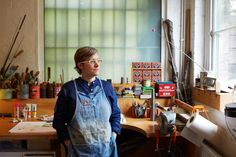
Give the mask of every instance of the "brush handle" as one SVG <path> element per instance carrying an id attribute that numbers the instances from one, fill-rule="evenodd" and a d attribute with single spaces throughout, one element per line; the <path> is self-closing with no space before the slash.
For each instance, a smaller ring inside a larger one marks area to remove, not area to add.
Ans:
<path id="1" fill-rule="evenodd" d="M 48 73 L 48 83 L 51 77 L 51 68 L 49 66 L 47 71 Z"/>

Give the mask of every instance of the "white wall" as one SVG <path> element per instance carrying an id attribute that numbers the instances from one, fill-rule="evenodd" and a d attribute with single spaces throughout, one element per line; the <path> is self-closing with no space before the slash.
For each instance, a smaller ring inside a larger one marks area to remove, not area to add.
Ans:
<path id="1" fill-rule="evenodd" d="M 11 41 L 16 30 L 20 20 L 25 13 L 27 15 L 26 19 L 12 52 L 13 55 L 16 50 L 17 46 L 24 35 L 24 39 L 19 49 L 23 49 L 24 53 L 15 60 L 14 64 L 19 65 L 18 73 L 24 71 L 26 67 L 30 67 L 30 69 L 35 70 L 40 70 L 41 78 L 43 78 L 44 64 L 44 51 L 43 42 L 44 38 L 43 13 L 43 0 L 1 0 L 0 11 L 1 28 L 0 33 L 0 66 L 1 68 L 7 56 L 10 47 Z M 175 51 L 176 65 L 179 72 L 181 75 L 182 58 L 182 54 L 184 43 L 180 41 L 183 39 L 183 32 L 181 28 L 185 26 L 184 25 L 181 20 L 186 20 L 181 18 L 181 8 L 183 7 L 186 9 L 191 8 L 191 50 L 193 53 L 193 59 L 201 66 L 203 65 L 204 43 L 204 0 L 162 0 L 162 16 L 163 20 L 170 19 L 173 23 L 173 35 L 174 43 L 176 48 Z M 166 48 L 164 34 L 162 34 L 162 51 L 163 75 L 163 80 L 168 80 L 167 70 L 167 66 L 166 54 L 168 53 Z M 193 64 L 192 69 L 193 73 L 192 75 L 195 79 L 198 75 L 201 70 L 197 64 Z M 184 6 L 181 6 L 183 2 Z"/>
<path id="2" fill-rule="evenodd" d="M 204 40 L 205 35 L 205 0 L 191 0 L 191 9 L 192 13 L 191 18 L 191 46 L 193 54 L 193 58 L 195 62 L 193 65 L 193 78 L 199 77 L 200 71 L 203 71 L 204 60 L 205 48 Z"/>
<path id="3" fill-rule="evenodd" d="M 174 52 L 176 64 L 178 71 L 180 70 L 181 60 L 181 18 L 181 0 L 163 0 L 162 3 L 162 19 L 164 20 L 168 19 L 172 21 L 173 25 L 173 36 L 174 44 L 173 42 L 175 49 L 175 54 Z M 163 31 L 162 36 L 162 65 L 164 68 L 164 73 L 163 71 L 164 77 L 161 79 L 165 80 L 169 80 L 172 78 L 169 78 L 168 73 L 168 71 L 171 69 L 168 69 L 168 64 L 167 57 L 169 52 L 165 41 L 165 36 Z"/>
<path id="4" fill-rule="evenodd" d="M 21 55 L 14 60 L 13 65 L 19 65 L 18 72 L 23 72 L 28 66 L 32 70 L 36 71 L 41 67 L 39 63 L 39 53 L 43 53 L 43 49 L 39 46 L 40 44 L 42 48 L 42 43 L 43 39 L 41 34 L 44 34 L 38 28 L 38 19 L 43 16 L 38 16 L 38 4 L 43 3 L 43 0 L 1 0 L 0 11 L 0 19 L 1 23 L 0 36 L 0 67 L 2 67 L 4 62 L 7 57 L 10 47 L 20 21 L 26 13 L 26 18 L 11 53 L 13 56 L 22 38 L 24 38 L 20 47 L 19 46 L 19 50 L 23 49 L 25 51 Z"/>

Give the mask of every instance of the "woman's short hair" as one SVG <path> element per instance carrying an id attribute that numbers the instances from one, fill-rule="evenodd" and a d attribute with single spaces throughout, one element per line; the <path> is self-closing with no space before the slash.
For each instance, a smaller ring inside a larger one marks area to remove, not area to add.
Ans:
<path id="1" fill-rule="evenodd" d="M 82 72 L 77 65 L 80 62 L 86 61 L 89 58 L 95 54 L 99 53 L 98 52 L 98 50 L 96 48 L 88 46 L 83 47 L 79 48 L 78 48 L 74 56 L 75 68 L 80 75 Z"/>

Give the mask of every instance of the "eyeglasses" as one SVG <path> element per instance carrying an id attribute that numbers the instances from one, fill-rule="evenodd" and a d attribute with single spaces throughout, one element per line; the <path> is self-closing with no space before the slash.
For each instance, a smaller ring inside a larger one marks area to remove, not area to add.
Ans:
<path id="1" fill-rule="evenodd" d="M 102 59 L 91 59 L 93 60 L 83 61 L 78 63 L 88 63 L 92 65 L 98 64 L 102 63 Z"/>

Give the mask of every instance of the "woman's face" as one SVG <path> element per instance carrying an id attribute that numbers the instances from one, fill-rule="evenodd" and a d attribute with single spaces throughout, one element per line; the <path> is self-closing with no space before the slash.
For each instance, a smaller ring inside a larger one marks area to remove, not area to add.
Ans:
<path id="1" fill-rule="evenodd" d="M 98 54 L 95 54 L 88 59 L 87 60 L 77 64 L 80 64 L 78 65 L 82 72 L 81 74 L 83 78 L 84 77 L 91 78 L 96 76 L 98 75 L 100 70 L 100 66 L 101 60 L 99 58 Z"/>

